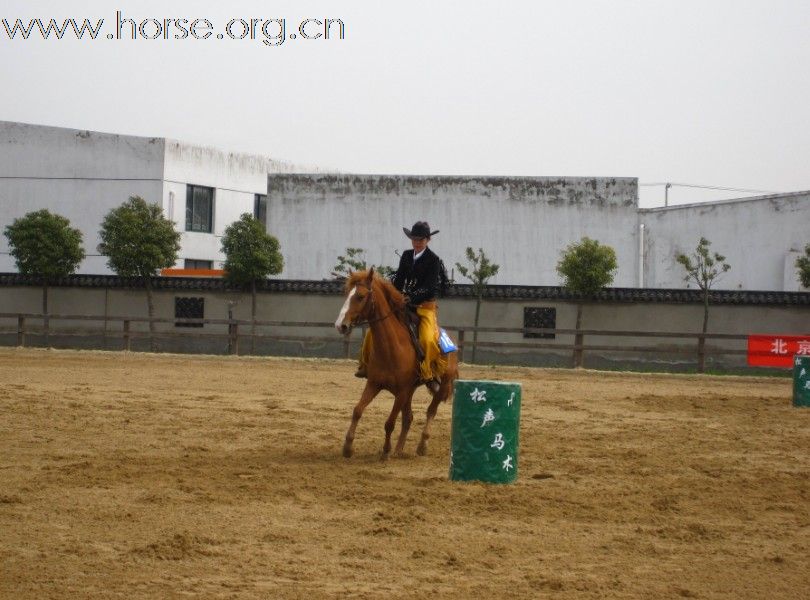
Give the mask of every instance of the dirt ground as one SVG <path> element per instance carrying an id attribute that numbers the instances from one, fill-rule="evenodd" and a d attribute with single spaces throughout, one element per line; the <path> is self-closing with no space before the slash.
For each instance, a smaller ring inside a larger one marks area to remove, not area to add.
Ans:
<path id="1" fill-rule="evenodd" d="M 340 456 L 343 437 L 362 385 L 349 361 L 219 357 L 0 349 L 0 598 L 539 598 L 808 598 L 810 580 L 810 409 L 792 408 L 790 379 L 624 374 L 584 371 L 462 366 L 462 378 L 519 381 L 523 386 L 518 483 L 503 486 L 447 480 L 451 406 L 441 406 L 427 458 L 414 455 L 428 400 L 425 391 L 416 393 L 416 417 L 404 459 L 378 460 L 391 396 L 380 395 L 360 422 L 353 459 Z"/>

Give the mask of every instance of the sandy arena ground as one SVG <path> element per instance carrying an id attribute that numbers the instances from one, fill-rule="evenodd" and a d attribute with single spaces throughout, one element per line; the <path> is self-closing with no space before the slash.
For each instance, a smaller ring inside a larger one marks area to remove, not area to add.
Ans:
<path id="1" fill-rule="evenodd" d="M 361 387 L 349 361 L 273 359 L 0 349 L 0 597 L 5 598 L 522 598 L 809 598 L 810 584 L 810 410 L 791 407 L 789 379 L 618 374 L 587 371 L 462 367 L 462 378 L 515 380 L 524 384 L 518 483 L 508 487 L 447 480 L 451 405 L 440 407 L 428 458 L 414 456 L 428 397 L 420 390 L 415 401 L 416 417 L 404 458 L 378 461 L 391 396 L 381 394 L 361 420 L 352 460 L 341 458 L 341 443 Z"/>

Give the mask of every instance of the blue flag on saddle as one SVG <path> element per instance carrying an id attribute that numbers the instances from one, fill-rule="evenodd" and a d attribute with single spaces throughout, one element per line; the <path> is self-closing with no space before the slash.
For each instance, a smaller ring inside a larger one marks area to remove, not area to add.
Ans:
<path id="1" fill-rule="evenodd" d="M 445 354 L 455 351 L 458 349 L 454 341 L 449 336 L 444 328 L 440 328 L 439 346 L 442 353 Z"/>

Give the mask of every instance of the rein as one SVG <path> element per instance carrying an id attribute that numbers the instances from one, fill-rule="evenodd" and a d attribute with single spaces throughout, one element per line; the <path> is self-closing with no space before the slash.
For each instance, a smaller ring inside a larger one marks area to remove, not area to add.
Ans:
<path id="1" fill-rule="evenodd" d="M 374 318 L 373 319 L 357 320 L 352 323 L 353 326 L 376 323 L 385 320 L 393 314 L 399 312 L 396 308 L 392 308 L 388 313 L 383 316 Z M 376 306 L 374 301 L 373 288 L 368 287 L 370 300 L 371 300 L 372 307 Z"/>

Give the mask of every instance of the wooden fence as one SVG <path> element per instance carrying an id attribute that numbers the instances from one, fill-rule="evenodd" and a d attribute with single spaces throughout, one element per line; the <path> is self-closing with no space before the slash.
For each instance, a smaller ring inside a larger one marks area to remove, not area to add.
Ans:
<path id="1" fill-rule="evenodd" d="M 121 338 L 121 350 L 131 350 L 133 339 L 188 338 L 192 339 L 219 338 L 227 342 L 227 353 L 240 355 L 240 342 L 260 340 L 283 342 L 322 342 L 333 343 L 338 339 L 332 322 L 259 321 L 231 319 L 157 318 L 118 316 L 67 315 L 27 313 L 0 313 L 0 320 L 16 320 L 16 329 L 0 328 L 0 334 L 16 334 L 16 346 L 25 346 L 27 335 L 43 336 L 47 344 L 48 336 Z M 707 348 L 706 340 L 731 340 L 746 341 L 748 336 L 744 334 L 644 331 L 621 331 L 586 329 L 482 327 L 443 325 L 446 330 L 457 333 L 460 361 L 464 362 L 465 350 L 473 347 L 494 349 L 539 351 L 548 350 L 572 352 L 573 366 L 582 366 L 586 351 L 615 352 L 650 352 L 694 357 L 698 371 L 703 372 L 708 355 L 746 355 L 747 349 Z M 472 341 L 470 334 L 476 331 L 480 333 L 574 335 L 573 343 L 538 341 Z M 619 337 L 645 339 L 655 338 L 692 340 L 691 344 L 663 347 L 648 345 L 624 345 L 591 343 L 592 338 Z M 184 326 L 221 325 L 223 331 L 209 332 L 155 330 L 154 335 L 147 330 L 133 329 L 132 324 L 151 322 L 156 325 L 167 324 Z M 318 328 L 332 330 L 330 336 L 280 335 L 276 333 L 250 333 L 255 328 Z M 104 328 L 85 328 L 69 330 L 53 330 L 51 321 L 102 322 Z M 343 338 L 344 356 L 352 358 L 351 335 Z M 121 324 L 112 329 L 108 328 L 109 324 Z"/>

